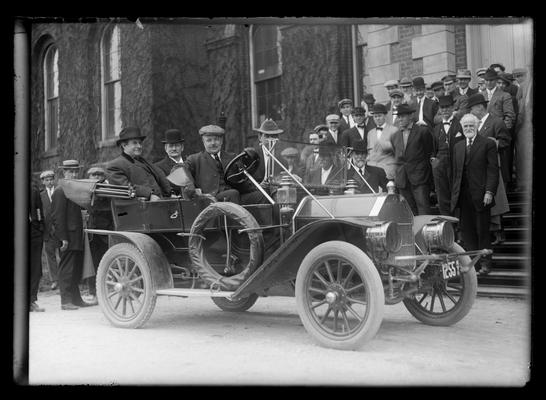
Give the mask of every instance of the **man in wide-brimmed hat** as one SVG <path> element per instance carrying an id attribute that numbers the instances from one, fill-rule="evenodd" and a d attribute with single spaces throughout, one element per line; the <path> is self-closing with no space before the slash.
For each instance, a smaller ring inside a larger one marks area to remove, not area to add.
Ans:
<path id="1" fill-rule="evenodd" d="M 408 202 L 414 214 L 417 215 L 430 214 L 430 186 L 432 181 L 430 161 L 430 156 L 432 152 L 432 136 L 429 126 L 421 126 L 414 123 L 413 115 L 415 110 L 406 104 L 401 104 L 398 108 L 398 118 L 399 130 L 391 137 L 391 141 L 397 165 L 394 183 Z"/>
<path id="2" fill-rule="evenodd" d="M 62 187 L 60 185 L 53 193 L 51 206 L 52 210 L 52 222 L 54 235 L 60 245 L 60 260 L 58 268 L 58 279 L 61 298 L 61 309 L 66 310 L 75 310 L 79 308 L 91 305 L 83 301 L 80 291 L 78 286 L 82 276 L 83 262 L 84 238 L 82 214 L 80 206 L 67 198 Z M 63 173 L 65 179 L 77 179 L 80 171 L 82 167 L 77 160 L 72 159 L 63 161 L 59 168 Z"/>
<path id="3" fill-rule="evenodd" d="M 415 94 L 415 116 L 416 124 L 421 125 L 425 125 L 432 129 L 434 122 L 434 117 L 436 116 L 438 109 L 438 104 L 432 100 L 425 96 L 425 83 L 423 77 L 417 77 L 413 79 L 413 86 Z"/>
<path id="4" fill-rule="evenodd" d="M 145 138 L 138 127 L 126 127 L 120 132 L 117 144 L 121 150 L 121 155 L 108 163 L 107 168 L 110 183 L 116 185 L 130 185 L 134 186 L 137 197 L 142 197 L 148 200 L 158 200 L 163 197 L 171 197 L 171 186 L 164 174 L 160 169 L 149 162 L 142 156 L 142 143 Z"/>
<path id="5" fill-rule="evenodd" d="M 182 155 L 184 148 L 184 138 L 181 131 L 177 129 L 167 129 L 164 134 L 165 138 L 162 141 L 166 154 L 164 158 L 154 164 L 156 166 L 163 171 L 166 177 L 172 172 L 173 168 L 181 167 L 184 162 Z M 171 187 L 174 194 L 179 195 L 181 194 L 181 187 L 175 185 L 171 183 Z"/>
<path id="6" fill-rule="evenodd" d="M 58 286 L 58 264 L 57 260 L 58 248 L 56 239 L 53 235 L 52 226 L 52 210 L 51 205 L 53 193 L 56 188 L 55 183 L 55 174 L 53 170 L 47 170 L 40 173 L 40 178 L 45 188 L 40 192 L 40 196 L 43 210 L 44 228 L 44 233 L 43 238 L 47 264 L 47 267 L 51 283 L 51 290 L 55 290 Z"/>

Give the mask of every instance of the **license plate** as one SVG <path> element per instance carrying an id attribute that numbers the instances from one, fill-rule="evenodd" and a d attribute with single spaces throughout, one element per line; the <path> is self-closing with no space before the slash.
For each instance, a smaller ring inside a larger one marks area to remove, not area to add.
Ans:
<path id="1" fill-rule="evenodd" d="M 460 275 L 460 271 L 459 262 L 458 260 L 453 260 L 455 261 L 451 261 L 444 263 L 442 263 L 442 269 L 443 279 L 450 279 Z"/>

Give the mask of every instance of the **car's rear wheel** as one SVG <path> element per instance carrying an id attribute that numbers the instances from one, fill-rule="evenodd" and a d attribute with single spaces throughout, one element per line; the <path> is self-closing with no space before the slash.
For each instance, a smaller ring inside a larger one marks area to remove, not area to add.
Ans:
<path id="1" fill-rule="evenodd" d="M 377 332 L 383 319 L 384 307 L 384 292 L 379 274 L 372 261 L 362 250 L 351 244 L 339 241 L 330 241 L 317 246 L 305 257 L 297 273 L 295 289 L 298 312 L 305 328 L 317 342 L 326 347 L 345 350 L 357 349 L 373 338 Z"/>
<path id="2" fill-rule="evenodd" d="M 106 252 L 101 260 L 97 273 L 96 286 L 97 298 L 104 315 L 114 326 L 125 328 L 137 328 L 143 325 L 150 317 L 155 307 L 157 297 L 152 276 L 147 262 L 143 255 L 134 245 L 127 243 L 120 243 L 113 246 Z"/>
<path id="3" fill-rule="evenodd" d="M 474 267 L 467 272 L 446 280 L 442 277 L 441 266 L 439 262 L 432 262 L 426 268 L 421 276 L 422 282 L 420 290 L 410 297 L 403 300 L 404 305 L 413 316 L 420 321 L 426 324 L 436 326 L 447 326 L 452 325 L 459 321 L 467 315 L 473 305 L 477 291 L 477 279 Z M 447 251 L 441 252 L 464 252 L 463 248 L 456 243 Z M 458 259 L 460 265 L 470 263 L 470 257 L 466 256 L 461 256 Z"/>
<path id="4" fill-rule="evenodd" d="M 259 296 L 256 294 L 252 294 L 247 297 L 243 298 L 239 300 L 230 300 L 226 298 L 220 297 L 212 297 L 212 301 L 221 309 L 224 311 L 233 312 L 243 312 L 247 310 L 254 305 L 257 300 Z"/>

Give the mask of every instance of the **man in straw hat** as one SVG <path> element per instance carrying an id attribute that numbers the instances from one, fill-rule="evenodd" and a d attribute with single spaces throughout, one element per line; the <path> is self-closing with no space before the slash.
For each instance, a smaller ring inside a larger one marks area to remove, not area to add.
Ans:
<path id="1" fill-rule="evenodd" d="M 57 242 L 53 236 L 52 225 L 52 212 L 51 205 L 53 193 L 55 189 L 55 173 L 51 170 L 47 170 L 40 173 L 40 178 L 45 188 L 40 193 L 41 200 L 44 214 L 43 216 L 44 222 L 44 233 L 43 238 L 47 264 L 48 269 L 51 282 L 51 290 L 55 290 L 58 286 L 58 264 L 57 260 L 58 254 L 58 249 Z"/>
<path id="2" fill-rule="evenodd" d="M 62 187 L 58 187 L 53 193 L 52 204 L 52 218 L 54 234 L 60 244 L 60 261 L 58 270 L 58 276 L 62 310 L 75 310 L 79 308 L 91 305 L 83 301 L 79 288 L 79 283 L 82 277 L 83 263 L 84 238 L 82 214 L 80 206 L 67 198 Z M 63 175 L 65 179 L 76 179 L 78 178 L 81 167 L 77 160 L 64 160 L 59 168 L 63 171 Z"/>
<path id="3" fill-rule="evenodd" d="M 140 129 L 135 127 L 126 127 L 120 132 L 117 144 L 121 149 L 121 155 L 107 164 L 107 173 L 109 177 L 109 182 L 114 185 L 130 185 L 134 186 L 137 197 L 141 197 L 152 201 L 171 196 L 171 185 L 161 170 L 142 157 L 142 143 L 146 136 L 142 135 Z"/>
<path id="4" fill-rule="evenodd" d="M 430 214 L 430 186 L 432 179 L 430 161 L 430 157 L 432 150 L 432 136 L 429 127 L 417 125 L 414 121 L 412 115 L 416 111 L 406 104 L 401 104 L 398 109 L 399 130 L 391 136 L 391 141 L 397 165 L 397 169 L 395 175 L 395 185 L 408 202 L 414 214 L 419 215 Z"/>

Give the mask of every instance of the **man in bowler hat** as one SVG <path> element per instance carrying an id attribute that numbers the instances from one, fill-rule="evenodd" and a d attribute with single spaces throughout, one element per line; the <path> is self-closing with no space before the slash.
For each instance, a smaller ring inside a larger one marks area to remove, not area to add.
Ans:
<path id="1" fill-rule="evenodd" d="M 109 162 L 107 166 L 107 173 L 109 178 L 109 182 L 114 185 L 130 185 L 134 186 L 137 197 L 143 197 L 147 200 L 153 201 L 165 197 L 171 197 L 171 185 L 162 171 L 156 166 L 147 161 L 142 155 L 142 143 L 146 136 L 142 135 L 140 129 L 135 127 L 126 127 L 120 132 L 117 144 L 121 149 L 121 154 L 115 159 Z"/>
<path id="2" fill-rule="evenodd" d="M 156 166 L 163 171 L 166 177 L 171 173 L 173 169 L 181 166 L 184 162 L 182 155 L 184 148 L 184 138 L 181 132 L 177 129 L 169 129 L 164 133 L 165 137 L 162 141 L 166 154 L 164 158 L 154 164 Z M 173 193 L 177 195 L 181 195 L 181 187 L 175 185 L 171 183 Z"/>
<path id="3" fill-rule="evenodd" d="M 62 310 L 76 310 L 77 308 L 92 305 L 83 301 L 79 287 L 79 283 L 82 277 L 84 240 L 82 211 L 80 206 L 67 198 L 62 187 L 60 185 L 53 193 L 52 206 L 52 217 L 54 234 L 60 245 L 60 262 L 58 268 L 58 276 Z M 63 171 L 64 179 L 77 179 L 81 166 L 77 160 L 65 160 L 59 168 Z"/>
<path id="4" fill-rule="evenodd" d="M 350 154 L 352 164 L 347 172 L 347 179 L 354 179 L 358 185 L 358 189 L 360 193 L 372 193 L 371 189 L 377 193 L 381 190 L 385 193 L 387 190 L 386 185 L 388 181 L 386 175 L 384 168 L 371 166 L 366 164 L 367 148 L 367 143 L 363 140 L 358 140 L 353 142 L 352 150 Z"/>
<path id="5" fill-rule="evenodd" d="M 431 130 L 434 125 L 434 117 L 436 116 L 438 109 L 438 104 L 429 98 L 425 96 L 425 83 L 423 77 L 417 77 L 413 79 L 413 86 L 415 94 L 414 106 L 415 110 L 415 119 L 417 125 L 427 125 Z"/>

